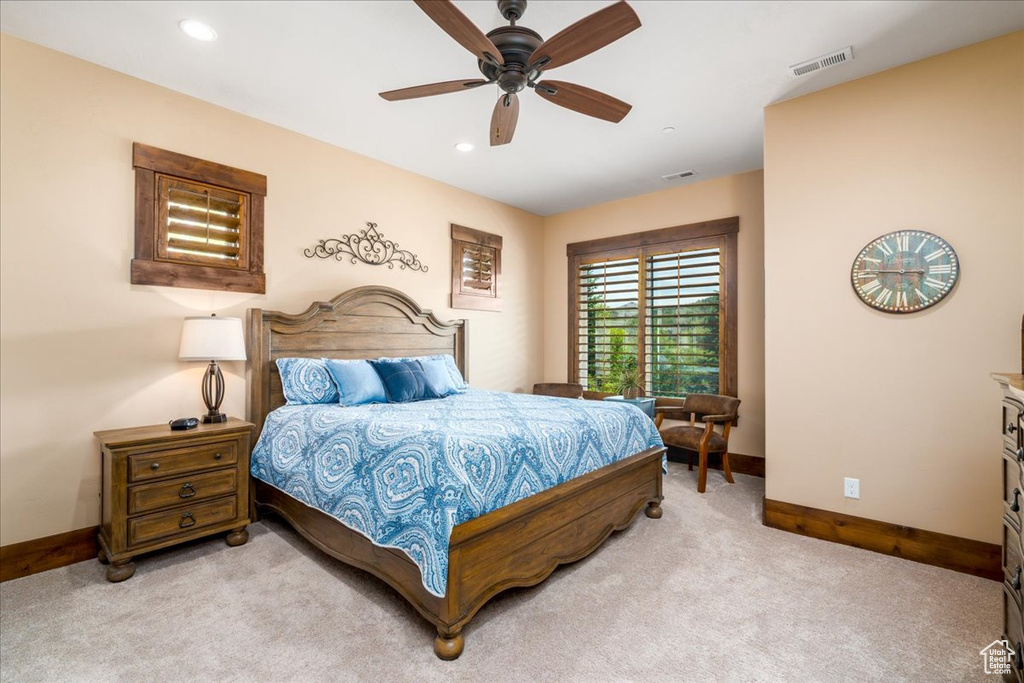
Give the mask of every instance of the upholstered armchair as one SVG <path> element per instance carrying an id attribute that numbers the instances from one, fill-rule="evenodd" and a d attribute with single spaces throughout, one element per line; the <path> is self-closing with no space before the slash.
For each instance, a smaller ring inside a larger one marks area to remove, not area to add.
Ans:
<path id="1" fill-rule="evenodd" d="M 689 394 L 680 406 L 655 406 L 655 423 L 666 445 L 683 449 L 688 452 L 689 470 L 693 470 L 693 453 L 697 452 L 699 459 L 698 482 L 698 493 L 705 493 L 707 477 L 707 459 L 709 453 L 721 453 L 723 470 L 728 483 L 735 483 L 731 471 L 728 458 L 728 441 L 730 429 L 737 416 L 740 399 L 721 395 Z M 676 420 L 689 420 L 689 425 L 674 426 L 662 429 L 662 423 L 665 418 Z M 715 431 L 715 424 L 723 425 L 722 433 Z M 703 426 L 697 426 L 698 417 L 703 422 Z"/>
<path id="2" fill-rule="evenodd" d="M 583 388 L 582 384 L 576 383 L 538 383 L 533 386 L 533 394 L 569 398 L 577 398 L 581 399 L 583 396 Z"/>

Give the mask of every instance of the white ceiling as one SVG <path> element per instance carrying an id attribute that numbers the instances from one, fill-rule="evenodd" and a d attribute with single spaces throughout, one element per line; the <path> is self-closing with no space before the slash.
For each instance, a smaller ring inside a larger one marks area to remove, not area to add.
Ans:
<path id="1" fill-rule="evenodd" d="M 1024 2 L 873 1 L 853 2 L 682 2 L 631 0 L 644 26 L 610 46 L 547 75 L 604 91 L 634 105 L 631 112 L 619 125 L 593 119 L 548 103 L 532 92 L 522 93 L 519 125 L 511 145 L 487 147 L 490 114 L 497 96 L 496 86 L 429 98 L 389 103 L 376 96 L 379 91 L 445 80 L 480 77 L 474 57 L 445 34 L 411 2 L 44 2 L 5 0 L 0 4 L 0 30 L 5 32 L 542 215 L 667 188 L 662 175 L 694 168 L 698 176 L 674 183 L 688 183 L 762 167 L 762 110 L 765 105 L 1023 28 Z M 608 4 L 606 0 L 532 0 L 520 23 L 547 37 Z M 788 66 L 852 44 L 855 61 L 797 79 L 789 74 Z M 457 6 L 485 32 L 504 24 L 494 2 L 458 0 Z M 213 25 L 220 37 L 215 43 L 199 43 L 182 34 L 176 24 L 187 17 Z M 453 150 L 458 141 L 471 141 L 477 148 L 468 154 Z M 666 125 L 677 128 L 672 136 L 661 133 Z"/>

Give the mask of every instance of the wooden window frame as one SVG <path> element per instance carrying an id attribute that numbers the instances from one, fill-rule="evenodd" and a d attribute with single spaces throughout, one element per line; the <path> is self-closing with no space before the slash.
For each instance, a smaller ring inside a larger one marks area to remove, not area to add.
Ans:
<path id="1" fill-rule="evenodd" d="M 266 176 L 149 146 L 137 142 L 132 145 L 136 185 L 135 206 L 135 252 L 131 264 L 131 284 L 181 287 L 264 294 L 266 289 L 263 269 L 264 253 L 264 204 L 267 191 Z M 176 258 L 172 260 L 161 256 L 161 243 L 166 243 L 166 227 L 162 228 L 160 220 L 162 206 L 159 183 L 162 177 L 203 184 L 243 196 L 247 211 L 244 232 L 240 237 L 239 266 L 225 266 L 195 262 Z"/>
<path id="2" fill-rule="evenodd" d="M 719 394 L 738 397 L 738 324 L 737 315 L 738 271 L 737 262 L 739 217 L 720 219 L 568 244 L 568 344 L 569 382 L 579 383 L 579 334 L 578 272 L 581 264 L 615 258 L 637 257 L 639 264 L 639 288 L 637 339 L 637 365 L 643 370 L 646 384 L 646 257 L 653 254 L 718 246 L 720 253 L 721 283 L 719 297 Z M 600 392 L 587 392 L 594 396 Z"/>
<path id="3" fill-rule="evenodd" d="M 501 255 L 503 240 L 501 236 L 462 226 L 451 224 L 452 253 L 452 277 L 451 308 L 459 309 L 501 311 Z M 492 269 L 492 286 L 490 290 L 471 289 L 464 287 L 463 268 L 463 254 L 467 247 L 485 247 L 494 250 Z"/>

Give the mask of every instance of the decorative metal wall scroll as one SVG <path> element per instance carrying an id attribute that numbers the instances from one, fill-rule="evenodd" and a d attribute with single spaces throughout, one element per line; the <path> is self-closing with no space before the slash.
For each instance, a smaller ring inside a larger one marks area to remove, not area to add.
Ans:
<path id="1" fill-rule="evenodd" d="M 428 272 L 428 267 L 421 263 L 416 255 L 406 250 L 400 250 L 397 242 L 384 239 L 384 234 L 379 232 L 375 223 L 367 222 L 368 229 L 337 238 L 322 239 L 314 248 L 304 250 L 304 255 L 308 258 L 328 258 L 333 257 L 340 261 L 348 256 L 353 264 L 358 261 L 371 265 L 386 265 L 393 270 L 396 261 L 402 269 L 408 269 L 424 272 Z"/>

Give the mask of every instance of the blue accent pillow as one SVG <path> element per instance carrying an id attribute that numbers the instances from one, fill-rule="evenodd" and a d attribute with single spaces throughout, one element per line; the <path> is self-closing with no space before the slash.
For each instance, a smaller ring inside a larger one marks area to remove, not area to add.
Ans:
<path id="1" fill-rule="evenodd" d="M 436 360 L 422 360 L 418 361 L 423 371 L 428 389 L 439 397 L 443 397 L 453 394 L 459 393 L 459 389 L 455 384 L 450 374 L 447 366 L 443 360 L 438 359 Z"/>
<path id="2" fill-rule="evenodd" d="M 456 364 L 452 355 L 448 354 L 435 354 L 435 355 L 412 357 L 383 357 L 378 360 L 383 361 L 428 361 L 439 360 L 443 362 L 451 379 L 451 383 L 455 388 L 458 394 L 469 387 Z"/>
<path id="3" fill-rule="evenodd" d="M 419 361 L 370 361 L 385 386 L 389 401 L 395 403 L 402 403 L 440 397 L 428 386 L 428 382 Z"/>
<path id="4" fill-rule="evenodd" d="M 352 406 L 373 403 L 387 403 L 387 398 L 384 386 L 379 375 L 367 360 L 356 360 L 352 361 L 329 359 L 325 359 L 326 366 L 337 388 L 338 401 L 341 405 Z"/>
<path id="5" fill-rule="evenodd" d="M 322 359 L 308 358 L 278 358 L 276 362 L 281 377 L 283 391 L 287 404 L 296 405 L 334 403 L 338 402 L 338 394 L 334 383 Z"/>

